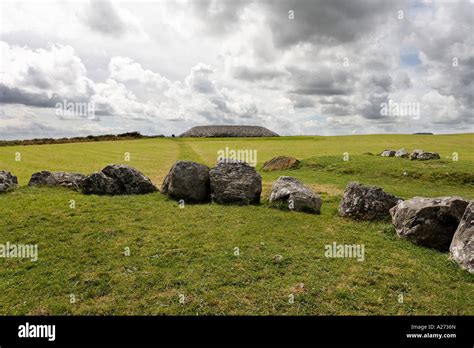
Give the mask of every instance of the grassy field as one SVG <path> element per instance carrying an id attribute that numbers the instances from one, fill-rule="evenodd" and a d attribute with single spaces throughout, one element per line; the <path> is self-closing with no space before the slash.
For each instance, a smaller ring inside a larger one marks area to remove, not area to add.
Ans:
<path id="1" fill-rule="evenodd" d="M 456 135 L 383 135 L 320 137 L 288 137 L 261 139 L 177 139 L 163 138 L 127 141 L 30 146 L 0 147 L 0 170 L 7 170 L 18 176 L 21 188 L 0 197 L 0 243 L 38 244 L 39 258 L 36 263 L 26 259 L 0 258 L 0 314 L 89 315 L 93 314 L 240 315 L 428 315 L 474 315 L 474 277 L 448 259 L 448 254 L 417 246 L 398 238 L 389 222 L 357 222 L 338 217 L 336 209 L 348 181 L 380 186 L 399 197 L 457 195 L 474 200 L 474 134 Z M 217 151 L 224 148 L 257 150 L 259 171 L 264 161 L 278 155 L 291 155 L 303 161 L 300 169 L 263 174 L 264 188 L 261 205 L 248 207 L 222 206 L 212 204 L 186 205 L 184 209 L 158 192 L 141 196 L 88 196 L 62 188 L 31 188 L 26 186 L 33 172 L 43 170 L 90 173 L 112 163 L 126 163 L 141 170 L 159 186 L 172 164 L 179 159 L 188 159 L 213 166 L 217 157 Z M 273 180 L 282 175 L 290 175 L 301 179 L 323 197 L 322 215 L 315 215 L 270 209 L 266 201 Z M 441 153 L 441 160 L 422 162 L 373 156 L 386 148 L 398 149 L 403 147 L 409 151 L 418 148 Z M 366 260 L 328 258 L 324 257 L 324 246 L 334 242 L 341 244 L 364 244 Z M 274 255 L 282 255 L 282 262 L 274 262 Z M 124 162 L 124 153 L 130 153 L 130 162 Z M 70 200 L 76 200 L 76 209 L 70 209 Z M 345 152 L 349 154 L 349 161 L 342 160 Z M 458 161 L 452 161 L 453 153 L 457 153 Z M 291 293 L 295 303 L 288 300 Z"/>

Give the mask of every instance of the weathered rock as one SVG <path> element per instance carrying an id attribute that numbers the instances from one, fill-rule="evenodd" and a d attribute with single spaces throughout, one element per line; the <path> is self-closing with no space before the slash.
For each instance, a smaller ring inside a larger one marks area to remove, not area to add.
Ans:
<path id="1" fill-rule="evenodd" d="M 236 204 L 240 205 L 253 204 L 258 204 L 260 201 L 260 196 L 262 188 L 262 183 L 261 176 L 256 172 L 254 168 L 245 163 L 239 162 L 235 162 L 224 159 L 219 162 L 216 167 L 212 168 L 209 172 L 210 177 L 211 197 L 214 202 L 221 204 Z"/>
<path id="2" fill-rule="evenodd" d="M 6 193 L 4 192 L 10 191 L 14 189 L 18 186 L 18 182 L 17 177 L 6 171 L 0 171 L 0 193 Z"/>
<path id="3" fill-rule="evenodd" d="M 270 160 L 265 162 L 263 167 L 262 170 L 267 171 L 280 170 L 293 169 L 298 167 L 300 163 L 300 161 L 293 157 L 283 156 L 277 156 L 279 157 L 275 157 Z"/>
<path id="4" fill-rule="evenodd" d="M 380 152 L 380 156 L 383 157 L 394 157 L 396 152 L 395 150 L 384 150 L 384 152 L 383 150 L 381 154 Z"/>
<path id="5" fill-rule="evenodd" d="M 395 157 L 408 158 L 409 156 L 406 150 L 404 149 L 400 149 L 396 151 L 395 156 Z"/>
<path id="6" fill-rule="evenodd" d="M 168 195 L 173 198 L 178 200 L 182 199 L 189 202 L 204 202 L 210 200 L 210 190 L 209 167 L 201 164 L 190 161 L 177 161 L 172 167 L 163 182 L 161 192 Z"/>
<path id="7" fill-rule="evenodd" d="M 440 159 L 440 155 L 438 153 L 434 152 L 426 152 L 422 150 L 416 149 L 418 150 L 414 150 L 410 155 L 410 160 L 427 160 Z"/>
<path id="8" fill-rule="evenodd" d="M 104 173 L 100 172 L 95 172 L 83 179 L 81 183 L 82 192 L 86 194 L 109 195 L 114 195 L 123 194 L 123 190 L 113 178 L 107 177 Z"/>
<path id="9" fill-rule="evenodd" d="M 78 189 L 80 188 L 81 182 L 86 176 L 78 173 L 58 172 L 41 171 L 33 174 L 30 179 L 29 186 L 60 186 Z"/>
<path id="10" fill-rule="evenodd" d="M 450 252 L 451 258 L 457 262 L 461 267 L 467 270 L 471 273 L 474 273 L 474 201 L 471 201 L 467 207 L 455 232 L 450 247 Z"/>
<path id="11" fill-rule="evenodd" d="M 398 202 L 397 205 L 390 210 L 392 221 L 398 235 L 411 241 L 416 244 L 437 249 L 443 251 L 447 251 L 460 220 L 469 202 L 459 197 L 445 197 L 433 198 L 415 197 L 408 200 Z"/>
<path id="12" fill-rule="evenodd" d="M 390 216 L 389 211 L 392 207 L 396 205 L 399 198 L 385 192 L 381 188 L 364 186 L 356 182 L 349 183 L 344 192 L 343 197 L 340 203 L 338 211 L 340 216 L 349 217 L 358 220 L 377 220 L 384 219 Z"/>
<path id="13" fill-rule="evenodd" d="M 109 165 L 100 172 L 93 173 L 81 181 L 81 187 L 83 192 L 87 194 L 96 194 L 100 195 L 107 194 L 113 195 L 130 194 L 144 194 L 153 192 L 157 190 L 149 178 L 134 168 L 124 165 Z"/>
<path id="14" fill-rule="evenodd" d="M 295 178 L 287 176 L 281 176 L 273 183 L 269 201 L 271 206 L 282 209 L 287 209 L 312 213 L 319 214 L 322 204 L 321 198 L 299 180 Z"/>

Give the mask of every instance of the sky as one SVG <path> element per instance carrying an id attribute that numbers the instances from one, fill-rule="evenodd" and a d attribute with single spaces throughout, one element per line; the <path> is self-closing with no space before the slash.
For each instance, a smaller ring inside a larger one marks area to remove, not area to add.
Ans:
<path id="1" fill-rule="evenodd" d="M 196 125 L 240 124 L 264 126 L 282 135 L 327 135 L 431 132 L 436 133 L 474 132 L 474 0 L 285 0 L 261 1 L 208 0 L 140 1 L 20 1 L 2 0 L 0 6 L 0 140 L 109 134 L 137 131 L 147 135 L 178 135 Z"/>

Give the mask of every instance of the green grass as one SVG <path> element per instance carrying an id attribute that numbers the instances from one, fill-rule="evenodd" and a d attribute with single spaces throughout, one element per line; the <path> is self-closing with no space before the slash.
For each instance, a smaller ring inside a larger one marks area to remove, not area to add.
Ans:
<path id="1" fill-rule="evenodd" d="M 474 315 L 474 277 L 448 259 L 448 254 L 417 246 L 398 238 L 389 222 L 356 222 L 337 216 L 337 207 L 346 183 L 354 180 L 383 187 L 387 191 L 401 197 L 453 195 L 474 199 L 474 134 L 430 136 L 416 135 L 378 135 L 335 137 L 290 137 L 259 139 L 167 139 L 163 138 L 127 141 L 31 146 L 0 147 L 0 170 L 7 170 L 18 176 L 22 188 L 0 196 L 1 225 L 0 242 L 39 244 L 39 258 L 37 262 L 24 259 L 0 259 L 0 314 L 78 314 L 257 315 L 375 315 L 409 314 Z M 33 172 L 46 169 L 91 173 L 111 163 L 126 163 L 141 170 L 159 185 L 176 159 L 188 159 L 211 165 L 215 163 L 218 150 L 226 148 L 258 150 L 258 170 L 265 161 L 276 155 L 292 155 L 303 161 L 300 169 L 262 174 L 264 185 L 262 205 L 254 207 L 221 206 L 213 204 L 186 205 L 184 209 L 158 192 L 149 195 L 111 197 L 87 196 L 63 188 L 33 188 L 25 186 Z M 266 200 L 271 182 L 280 175 L 291 175 L 299 178 L 322 195 L 323 204 L 321 216 L 270 209 Z M 363 155 L 367 152 L 378 153 L 384 148 L 416 148 L 439 152 L 442 160 L 423 162 Z M 364 244 L 366 260 L 324 258 L 324 246 L 334 241 L 340 244 Z M 451 161 L 452 152 L 458 152 L 459 162 Z M 130 152 L 131 162 L 124 162 L 124 152 Z M 273 262 L 275 254 L 284 256 L 280 263 Z M 69 209 L 70 199 L 76 200 L 76 209 Z M 287 300 L 291 292 L 296 297 L 293 305 Z M 343 161 L 343 152 L 349 152 L 350 161 Z M 398 303 L 399 293 L 404 293 L 404 303 Z M 15 161 L 15 152 L 21 152 L 21 161 Z M 180 294 L 186 295 L 185 303 L 178 302 Z M 75 294 L 76 303 L 70 304 L 70 294 Z M 130 248 L 131 256 L 124 256 L 125 248 Z M 239 256 L 233 255 L 236 247 L 241 251 Z M 298 289 L 298 283 L 304 283 L 304 289 Z"/>

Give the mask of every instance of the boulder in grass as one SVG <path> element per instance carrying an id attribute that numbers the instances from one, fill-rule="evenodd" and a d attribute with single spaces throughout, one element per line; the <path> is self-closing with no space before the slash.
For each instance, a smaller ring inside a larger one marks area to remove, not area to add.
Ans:
<path id="1" fill-rule="evenodd" d="M 395 157 L 406 158 L 410 157 L 409 156 L 409 155 L 405 149 L 400 149 L 395 152 Z"/>
<path id="2" fill-rule="evenodd" d="M 95 172 L 83 179 L 81 183 L 82 192 L 86 194 L 107 195 L 116 195 L 125 194 L 123 189 L 118 184 L 114 179 L 107 176 L 102 172 Z"/>
<path id="3" fill-rule="evenodd" d="M 392 218 L 392 222 L 396 230 L 398 236 L 409 240 L 415 244 L 432 248 L 443 251 L 447 251 L 451 243 L 453 236 L 466 209 L 468 201 L 459 197 L 445 197 L 433 198 L 415 197 L 408 200 L 398 202 L 390 211 Z"/>
<path id="4" fill-rule="evenodd" d="M 201 164 L 190 161 L 177 161 L 172 167 L 163 182 L 161 192 L 168 195 L 173 198 L 178 200 L 182 199 L 188 202 L 205 202 L 210 200 L 210 190 L 209 167 Z"/>
<path id="5" fill-rule="evenodd" d="M 299 180 L 295 178 L 287 176 L 280 176 L 273 184 L 271 193 L 269 198 L 270 206 L 282 209 L 287 209 L 311 213 L 320 214 L 322 203 L 321 198 Z"/>
<path id="6" fill-rule="evenodd" d="M 279 157 L 275 157 L 270 160 L 265 162 L 263 166 L 262 170 L 266 171 L 281 170 L 294 169 L 299 167 L 300 161 L 293 157 L 283 156 L 277 156 Z"/>
<path id="7" fill-rule="evenodd" d="M 467 207 L 455 232 L 450 247 L 450 257 L 454 260 L 463 268 L 467 270 L 471 273 L 474 273 L 474 201 L 471 201 Z"/>
<path id="8" fill-rule="evenodd" d="M 382 157 L 394 157 L 396 153 L 396 151 L 394 150 L 385 150 L 380 153 L 381 158 Z"/>
<path id="9" fill-rule="evenodd" d="M 158 190 L 153 184 L 150 179 L 138 170 L 127 165 L 110 165 L 101 170 L 105 175 L 113 179 L 123 190 L 124 194 L 144 194 L 154 192 Z"/>
<path id="10" fill-rule="evenodd" d="M 346 188 L 339 206 L 338 211 L 340 216 L 347 217 L 358 220 L 381 220 L 390 217 L 389 210 L 401 199 L 383 191 L 382 188 L 365 186 L 355 182 L 350 182 Z"/>
<path id="11" fill-rule="evenodd" d="M 414 150 L 410 155 L 410 160 L 429 160 L 440 159 L 440 155 L 438 153 L 434 152 L 426 152 L 422 150 L 416 149 L 418 150 Z"/>
<path id="12" fill-rule="evenodd" d="M 13 190 L 18 186 L 18 182 L 17 177 L 6 171 L 0 171 L 0 193 L 4 193 Z"/>
<path id="13" fill-rule="evenodd" d="M 29 182 L 29 186 L 60 186 L 78 189 L 80 188 L 81 182 L 86 176 L 78 173 L 57 172 L 41 171 L 32 175 Z"/>
<path id="14" fill-rule="evenodd" d="M 262 181 L 261 177 L 254 168 L 245 163 L 224 159 L 218 162 L 217 166 L 209 170 L 211 193 L 212 201 L 221 204 L 235 204 L 239 205 L 258 204 L 260 201 L 260 197 L 262 189 Z"/>
<path id="15" fill-rule="evenodd" d="M 100 172 L 93 173 L 81 181 L 81 187 L 83 192 L 87 194 L 95 194 L 102 195 L 106 194 L 113 195 L 144 194 L 154 192 L 157 190 L 149 178 L 148 178 L 138 170 L 127 165 L 109 165 Z"/>

